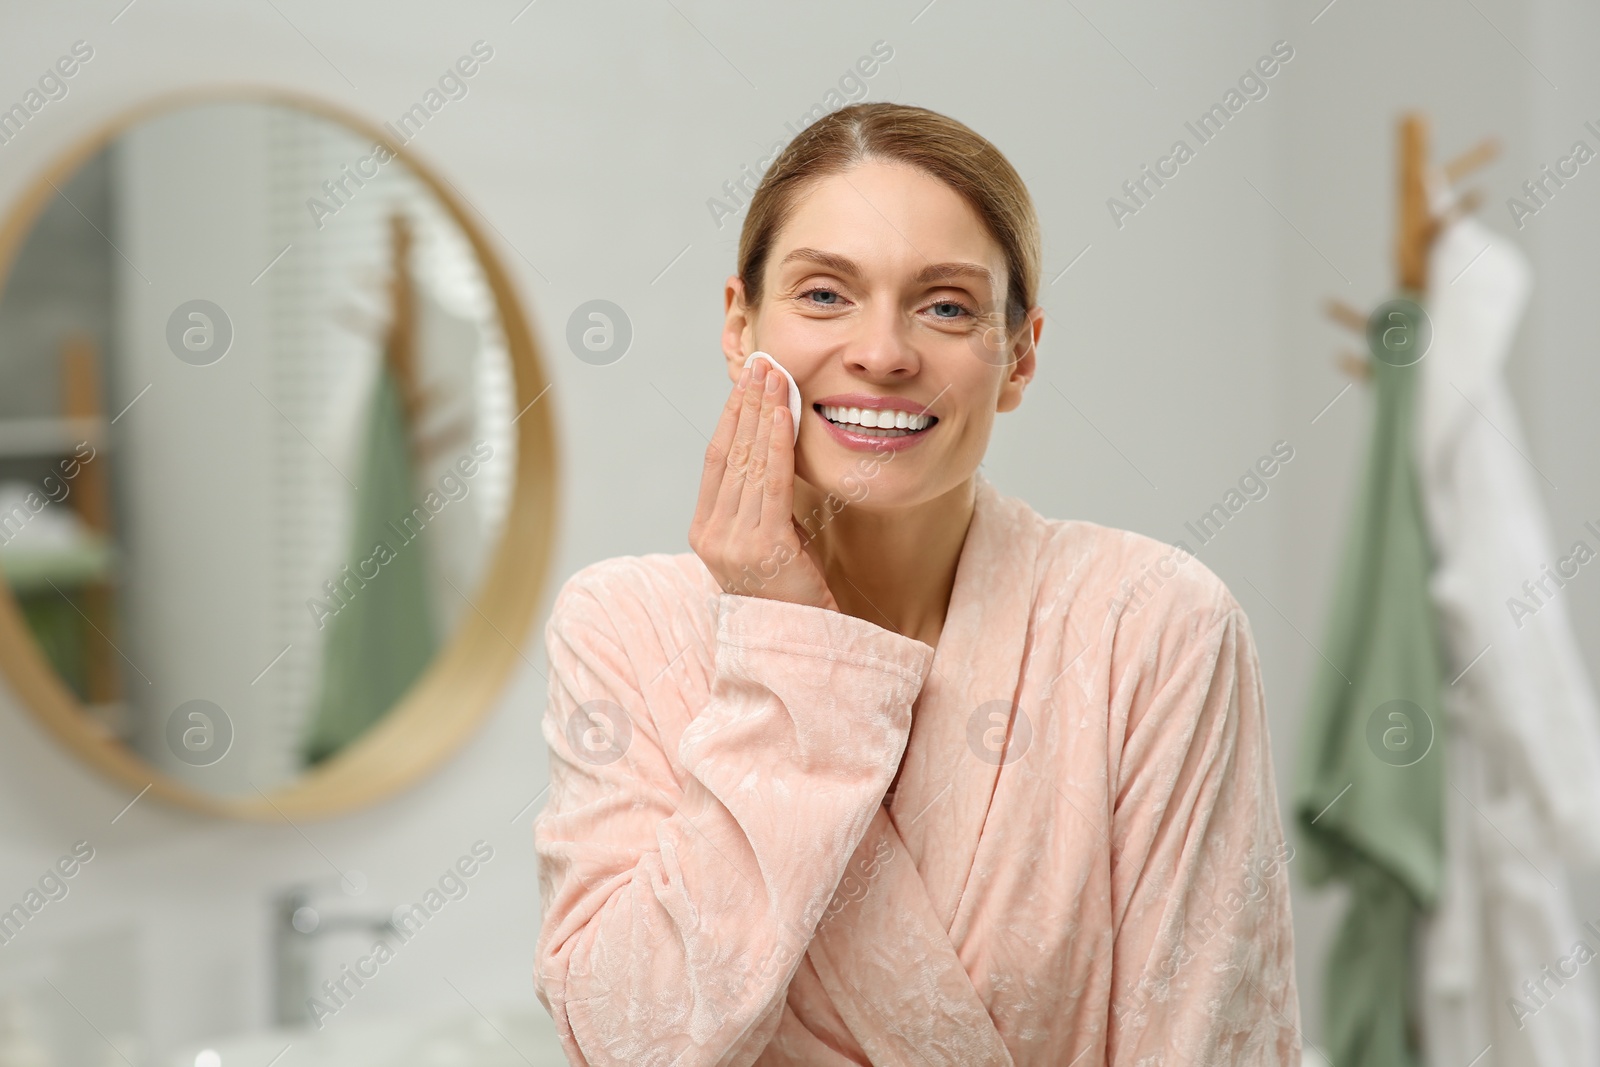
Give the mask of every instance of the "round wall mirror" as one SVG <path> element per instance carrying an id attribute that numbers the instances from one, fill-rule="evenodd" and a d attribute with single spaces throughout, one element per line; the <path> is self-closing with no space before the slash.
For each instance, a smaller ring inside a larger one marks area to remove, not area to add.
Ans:
<path id="1" fill-rule="evenodd" d="M 384 797 L 432 769 L 462 742 L 504 685 L 539 597 L 549 562 L 556 495 L 555 434 L 540 357 L 507 275 L 465 200 L 406 151 L 401 136 L 313 101 L 271 91 L 168 97 L 122 117 L 82 142 L 36 181 L 0 224 L 0 659 L 12 689 L 56 737 L 131 791 L 214 813 L 277 820 L 325 817 Z"/>

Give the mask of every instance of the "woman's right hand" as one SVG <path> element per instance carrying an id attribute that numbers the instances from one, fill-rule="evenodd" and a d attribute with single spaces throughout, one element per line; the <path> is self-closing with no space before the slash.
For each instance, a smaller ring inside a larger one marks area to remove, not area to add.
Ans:
<path id="1" fill-rule="evenodd" d="M 696 512 L 689 531 L 689 544 L 725 592 L 839 610 L 819 565 L 802 539 L 793 515 L 794 481 L 794 432 L 785 392 L 789 386 L 784 376 L 759 359 L 743 371 L 728 400 L 706 455 Z"/>

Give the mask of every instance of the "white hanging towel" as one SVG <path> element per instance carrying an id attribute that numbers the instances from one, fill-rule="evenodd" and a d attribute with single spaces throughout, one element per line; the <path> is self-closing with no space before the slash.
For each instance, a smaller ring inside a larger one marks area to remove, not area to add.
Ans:
<path id="1" fill-rule="evenodd" d="M 1546 574 L 1584 538 L 1591 550 L 1600 545 L 1588 530 L 1566 532 L 1558 544 L 1550 534 L 1538 488 L 1544 476 L 1535 469 L 1501 371 L 1531 288 L 1531 269 L 1515 246 L 1476 221 L 1464 218 L 1442 231 L 1431 253 L 1429 311 L 1433 341 L 1421 364 L 1417 450 L 1425 510 L 1437 559 L 1431 586 L 1446 660 L 1446 872 L 1443 896 L 1422 930 L 1424 1044 L 1433 1067 L 1593 1067 L 1600 1062 L 1600 1022 L 1596 1010 L 1600 968 L 1600 922 L 1588 926 L 1576 913 L 1569 890 L 1568 866 L 1600 863 L 1600 713 L 1566 616 L 1561 588 Z M 1440 191 L 1434 209 L 1445 208 L 1453 194 Z"/>

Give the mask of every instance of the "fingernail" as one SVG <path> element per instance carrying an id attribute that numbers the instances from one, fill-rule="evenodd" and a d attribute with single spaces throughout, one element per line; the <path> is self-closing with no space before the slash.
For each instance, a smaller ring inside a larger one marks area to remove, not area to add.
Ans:
<path id="1" fill-rule="evenodd" d="M 751 371 L 749 367 L 745 367 L 742 372 L 738 382 L 738 386 L 741 390 L 747 387 L 751 376 Z"/>
<path id="2" fill-rule="evenodd" d="M 765 388 L 768 393 L 776 393 L 779 385 L 780 377 L 776 374 L 770 374 L 766 376 Z"/>

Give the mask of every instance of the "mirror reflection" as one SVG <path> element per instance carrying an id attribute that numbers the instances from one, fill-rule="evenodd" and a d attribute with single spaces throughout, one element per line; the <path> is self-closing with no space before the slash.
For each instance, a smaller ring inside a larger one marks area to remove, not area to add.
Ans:
<path id="1" fill-rule="evenodd" d="M 466 615 L 498 541 L 515 470 L 511 365 L 493 295 L 469 241 L 425 182 L 386 149 L 326 117 L 279 103 L 237 101 L 186 105 L 124 128 L 59 186 L 18 251 L 0 301 L 0 569 L 44 660 L 96 727 L 166 773 L 214 794 L 251 794 L 287 784 L 345 750 L 399 703 Z"/>

